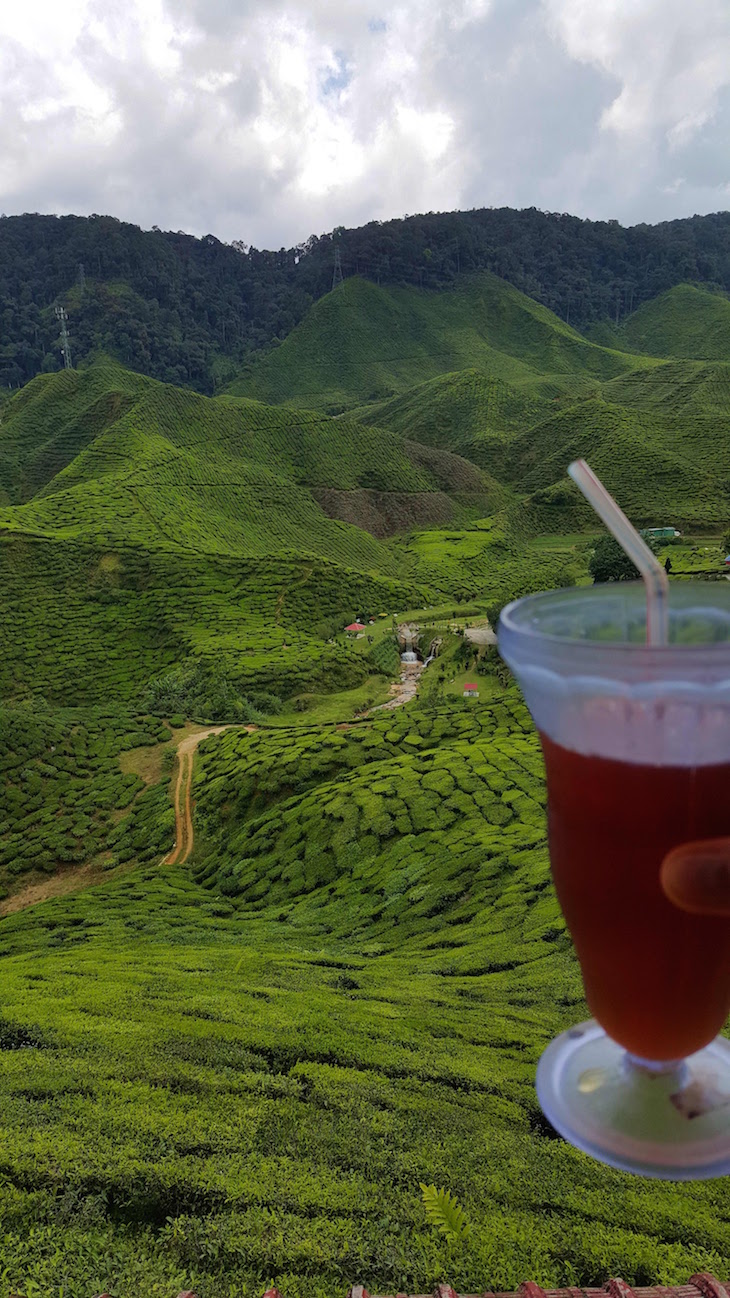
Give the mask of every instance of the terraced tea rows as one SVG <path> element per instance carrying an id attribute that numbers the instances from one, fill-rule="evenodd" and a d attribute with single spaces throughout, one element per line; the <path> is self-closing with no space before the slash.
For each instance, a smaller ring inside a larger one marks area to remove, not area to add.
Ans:
<path id="1" fill-rule="evenodd" d="M 197 867 L 205 872 L 217 860 L 238 884 L 242 853 L 258 834 L 259 864 L 281 865 L 271 901 L 197 886 L 180 870 L 144 870 L 0 924 L 3 975 L 0 1206 L 6 1275 L 16 1290 L 140 1293 L 142 1298 L 183 1288 L 226 1295 L 254 1292 L 273 1279 L 285 1292 L 320 1298 L 362 1277 L 384 1292 L 429 1290 L 447 1270 L 461 1290 L 516 1287 L 527 1274 L 547 1285 L 597 1283 L 607 1274 L 676 1284 L 699 1267 L 723 1275 L 730 1261 L 723 1183 L 657 1184 L 611 1171 L 556 1139 L 538 1111 L 533 1086 L 534 1063 L 549 1036 L 585 1015 L 579 978 L 547 875 L 539 751 L 521 704 L 508 694 L 486 709 L 419 708 L 344 729 L 231 732 L 207 742 L 196 789 L 198 825 L 206 845 Z M 418 1182 L 450 1186 L 473 1225 L 469 1238 L 454 1248 L 427 1226 Z M 307 892 L 288 871 L 305 829 L 324 836 L 325 871 L 305 853 L 298 859 Z"/>
<path id="2" fill-rule="evenodd" d="M 644 353 L 654 356 L 726 361 L 730 350 L 730 302 L 724 293 L 699 287 L 693 284 L 681 284 L 646 302 L 628 317 L 618 329 L 604 323 L 589 332 L 598 341 L 636 353 Z"/>
<path id="3" fill-rule="evenodd" d="M 576 395 L 597 380 L 610 378 L 636 365 L 649 366 L 653 363 L 590 343 L 548 310 L 490 273 L 463 277 L 455 289 L 438 293 L 402 288 L 382 288 L 353 276 L 315 304 L 303 322 L 273 351 L 252 361 L 229 389 L 239 395 L 322 410 L 333 413 L 392 397 L 437 376 L 478 366 L 481 371 L 538 398 L 568 391 Z"/>
<path id="4" fill-rule="evenodd" d="M 140 745 L 156 745 L 172 738 L 172 731 L 152 718 L 125 716 L 113 710 L 82 711 L 76 710 L 52 711 L 37 703 L 15 708 L 0 708 L 0 768 L 3 777 L 0 792 L 0 893 L 4 883 L 27 872 L 54 873 L 60 866 L 103 860 L 107 865 L 118 863 L 110 848 L 125 832 L 115 827 L 146 784 L 137 774 L 121 770 L 119 754 Z M 154 855 L 154 843 L 144 843 L 144 855 Z"/>
<path id="5" fill-rule="evenodd" d="M 420 513 L 428 519 L 428 495 L 434 493 L 436 513 L 461 519 L 488 511 L 505 497 L 471 465 L 451 455 L 407 443 L 399 436 L 350 423 L 336 424 L 313 413 L 276 410 L 253 402 L 211 399 L 125 374 L 117 368 L 93 367 L 87 372 L 38 377 L 8 407 L 2 428 L 8 490 L 22 504 L 0 512 L 0 524 L 9 529 L 101 544 L 135 544 L 146 548 L 248 556 L 291 553 L 318 554 L 346 566 L 396 575 L 391 554 L 368 534 L 336 520 L 336 494 L 362 490 L 418 497 Z M 308 488 L 334 492 L 324 513 Z M 12 467 L 22 449 L 27 463 L 21 479 Z"/>
<path id="6" fill-rule="evenodd" d="M 503 874 L 520 853 L 544 842 L 542 767 L 533 736 L 521 740 L 515 731 L 515 710 L 498 704 L 476 724 L 468 717 L 371 727 L 362 726 L 342 738 L 341 766 L 309 791 L 281 800 L 254 818 L 247 814 L 237 823 L 241 783 L 235 765 L 223 779 L 204 763 L 205 780 L 197 787 L 203 845 L 197 855 L 196 878 L 210 881 L 222 894 L 241 898 L 254 909 L 284 907 L 280 918 L 289 919 L 289 906 L 300 903 L 303 913 L 324 932 L 362 934 L 398 924 L 399 940 L 427 932 L 434 917 L 458 928 L 477 918 L 485 888 L 491 905 L 508 905 L 509 888 Z M 212 794 L 227 805 L 224 820 L 214 829 L 210 809 Z M 551 902 L 544 926 L 555 936 L 555 913 Z M 219 763 L 226 761 L 227 744 L 212 749 Z M 522 728 L 529 731 L 529 721 L 520 706 L 517 711 Z M 537 903 L 530 921 L 539 928 L 541 907 Z M 337 739 L 323 751 L 333 758 Z"/>
<path id="7" fill-rule="evenodd" d="M 40 693 L 51 703 L 76 705 L 109 701 L 142 702 L 151 681 L 179 664 L 201 659 L 237 684 L 242 692 L 258 687 L 286 696 L 315 687 L 343 688 L 363 680 L 367 666 L 348 644 L 327 644 L 334 630 L 369 608 L 378 611 L 414 603 L 415 587 L 353 572 L 321 560 L 269 559 L 257 562 L 208 558 L 204 563 L 176 555 L 130 549 L 109 550 L 17 536 L 0 543 L 0 608 L 7 637 L 0 669 L 0 695 L 19 700 Z"/>

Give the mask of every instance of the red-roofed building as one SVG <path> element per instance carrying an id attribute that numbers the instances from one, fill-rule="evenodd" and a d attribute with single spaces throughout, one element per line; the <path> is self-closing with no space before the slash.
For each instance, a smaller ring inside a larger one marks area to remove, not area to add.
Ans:
<path id="1" fill-rule="evenodd" d="M 479 689 L 477 683 L 465 683 L 463 690 L 463 698 L 479 698 Z"/>
<path id="2" fill-rule="evenodd" d="M 362 624 L 358 622 L 354 622 L 346 627 L 345 630 L 349 633 L 353 634 L 357 634 L 365 631 L 366 627 Z"/>

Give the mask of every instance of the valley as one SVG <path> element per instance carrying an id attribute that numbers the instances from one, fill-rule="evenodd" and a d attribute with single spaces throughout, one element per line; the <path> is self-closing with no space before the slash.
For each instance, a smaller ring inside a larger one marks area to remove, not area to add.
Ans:
<path id="1" fill-rule="evenodd" d="M 683 535 L 659 551 L 675 579 L 724 580 L 730 517 L 730 363 L 724 359 L 727 298 L 698 285 L 674 285 L 615 326 L 606 318 L 580 332 L 489 270 L 473 271 L 436 290 L 351 277 L 313 302 L 277 346 L 248 354 L 206 395 L 99 356 L 73 370 L 36 374 L 0 407 L 0 767 L 0 1212 L 4 1247 L 0 1294 L 253 1296 L 275 1282 L 287 1298 L 327 1298 L 361 1282 L 373 1293 L 426 1293 L 446 1278 L 461 1291 L 595 1285 L 616 1274 L 635 1284 L 683 1284 L 693 1272 L 730 1272 L 727 1182 L 658 1183 L 611 1170 L 564 1143 L 541 1114 L 534 1091 L 534 1067 L 548 1039 L 586 1016 L 580 973 L 549 876 L 542 753 L 531 720 L 492 640 L 501 606 L 527 592 L 587 582 L 598 526 L 564 472 L 570 459 L 585 455 L 639 527 L 675 526 Z M 453 1243 L 426 1222 L 420 1183 L 452 1189 L 471 1221 L 469 1236 Z"/>

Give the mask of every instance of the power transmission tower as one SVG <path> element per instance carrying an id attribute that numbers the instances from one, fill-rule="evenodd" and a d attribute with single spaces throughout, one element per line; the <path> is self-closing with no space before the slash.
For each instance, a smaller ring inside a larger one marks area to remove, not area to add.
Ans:
<path id="1" fill-rule="evenodd" d="M 67 323 L 68 319 L 67 314 L 63 306 L 57 305 L 55 308 L 55 314 L 59 323 L 60 331 L 61 353 L 64 360 L 64 367 L 68 369 L 72 368 L 70 345 Z"/>
<path id="2" fill-rule="evenodd" d="M 334 289 L 337 285 L 343 281 L 343 276 L 341 264 L 340 250 L 338 245 L 335 249 L 335 257 L 332 282 L 332 289 Z"/>

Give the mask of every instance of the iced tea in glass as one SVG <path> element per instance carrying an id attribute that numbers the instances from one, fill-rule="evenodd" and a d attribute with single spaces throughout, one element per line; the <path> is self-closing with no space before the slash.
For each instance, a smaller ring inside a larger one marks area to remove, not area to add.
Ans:
<path id="1" fill-rule="evenodd" d="M 540 733 L 547 775 L 549 848 L 555 889 L 579 958 L 587 1001 L 596 1020 L 569 1030 L 549 1046 L 538 1068 L 538 1094 L 548 1117 L 566 1137 L 603 1160 L 648 1175 L 689 1178 L 730 1173 L 730 1044 L 718 1035 L 730 1011 L 730 920 L 680 911 L 662 892 L 659 869 L 667 853 L 684 842 L 730 836 L 730 590 L 725 583 L 672 583 L 669 644 L 648 646 L 645 641 L 646 599 L 643 586 L 620 583 L 546 593 L 515 602 L 503 611 L 499 629 L 499 649 L 516 675 Z"/>

